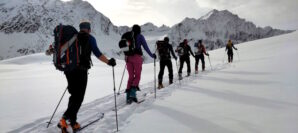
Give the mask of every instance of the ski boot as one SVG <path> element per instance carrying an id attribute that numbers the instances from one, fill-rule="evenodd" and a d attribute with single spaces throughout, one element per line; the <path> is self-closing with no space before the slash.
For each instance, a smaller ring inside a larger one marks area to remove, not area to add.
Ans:
<path id="1" fill-rule="evenodd" d="M 173 84 L 173 79 L 170 79 L 169 82 L 170 85 Z"/>
<path id="2" fill-rule="evenodd" d="M 62 133 L 68 133 L 67 129 L 68 127 L 68 125 L 65 118 L 61 118 L 61 119 L 57 126 L 58 126 L 58 129 L 59 127 L 62 131 Z"/>
<path id="3" fill-rule="evenodd" d="M 79 123 L 77 122 L 72 123 L 70 124 L 74 133 L 78 131 L 81 127 Z"/>
<path id="4" fill-rule="evenodd" d="M 159 89 L 165 88 L 164 87 L 162 83 L 161 83 L 159 83 L 158 88 Z"/>
<path id="5" fill-rule="evenodd" d="M 179 79 L 180 80 L 184 79 L 182 77 L 182 73 L 179 73 L 178 77 L 179 76 L 178 80 Z"/>
<path id="6" fill-rule="evenodd" d="M 190 73 L 187 73 L 187 77 L 191 76 L 190 75 Z"/>
<path id="7" fill-rule="evenodd" d="M 133 86 L 132 86 L 130 90 L 130 94 L 129 92 L 130 96 L 129 94 L 129 99 L 133 100 L 132 101 L 137 103 L 138 101 L 137 97 L 136 96 L 136 91 L 139 89 L 137 87 Z"/>
<path id="8" fill-rule="evenodd" d="M 132 99 L 130 97 L 130 89 L 126 89 L 125 93 L 126 91 L 126 102 L 127 104 L 131 104 L 132 103 Z"/>

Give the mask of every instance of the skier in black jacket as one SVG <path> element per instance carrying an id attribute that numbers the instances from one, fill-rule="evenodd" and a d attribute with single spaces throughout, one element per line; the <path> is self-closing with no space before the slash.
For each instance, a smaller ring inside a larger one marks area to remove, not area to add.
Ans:
<path id="1" fill-rule="evenodd" d="M 167 37 L 165 37 L 163 41 L 158 41 L 156 42 L 157 46 L 157 48 L 160 60 L 160 71 L 158 77 L 158 83 L 159 81 L 158 89 L 164 88 L 164 87 L 162 83 L 163 79 L 163 77 L 165 66 L 167 66 L 169 73 L 169 84 L 172 84 L 173 82 L 173 70 L 172 66 L 171 57 L 170 53 L 171 53 L 174 59 L 177 60 L 177 58 L 174 53 L 173 48 L 171 44 L 169 44 L 169 38 Z"/>
<path id="2" fill-rule="evenodd" d="M 238 50 L 235 46 L 234 48 L 234 45 L 231 40 L 229 40 L 226 46 L 225 52 L 226 51 L 227 51 L 228 59 L 229 64 L 230 63 L 233 62 L 233 49 Z"/>
<path id="3" fill-rule="evenodd" d="M 177 51 L 180 59 L 180 66 L 178 74 L 179 72 L 179 80 L 183 79 L 182 78 L 182 71 L 184 62 L 186 62 L 187 66 L 187 76 L 190 76 L 191 69 L 190 64 L 190 57 L 189 59 L 190 54 L 194 57 L 195 57 L 192 51 L 190 45 L 189 47 L 187 39 L 183 39 L 185 40 L 181 43 L 179 45 L 176 50 L 176 53 Z"/>

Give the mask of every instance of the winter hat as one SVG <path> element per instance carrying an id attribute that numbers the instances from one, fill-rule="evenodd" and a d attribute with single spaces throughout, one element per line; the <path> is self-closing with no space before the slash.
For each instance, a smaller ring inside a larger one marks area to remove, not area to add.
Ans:
<path id="1" fill-rule="evenodd" d="M 202 40 L 197 41 L 201 44 L 202 42 Z"/>
<path id="2" fill-rule="evenodd" d="M 90 30 L 91 28 L 91 26 L 90 21 L 82 21 L 79 26 L 80 28 L 80 30 L 85 29 L 86 29 Z"/>
<path id="3" fill-rule="evenodd" d="M 185 39 L 184 38 L 183 43 L 187 44 L 189 42 L 187 41 L 189 40 Z"/>
<path id="4" fill-rule="evenodd" d="M 141 27 L 139 25 L 135 24 L 134 26 L 133 24 L 132 30 L 135 34 L 136 35 L 141 33 Z"/>
<path id="5" fill-rule="evenodd" d="M 169 42 L 169 38 L 167 37 L 165 37 L 164 40 L 165 42 Z"/>

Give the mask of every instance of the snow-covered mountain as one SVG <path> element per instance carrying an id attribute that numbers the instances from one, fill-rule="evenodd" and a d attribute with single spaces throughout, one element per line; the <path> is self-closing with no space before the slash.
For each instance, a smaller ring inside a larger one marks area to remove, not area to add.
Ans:
<path id="1" fill-rule="evenodd" d="M 190 42 L 190 44 L 194 44 L 196 42 L 200 39 L 202 39 L 207 48 L 211 50 L 219 48 L 225 46 L 226 42 L 230 39 L 236 44 L 248 41 L 279 35 L 291 32 L 292 31 L 286 31 L 282 30 L 274 29 L 270 27 L 260 28 L 262 27 L 256 27 L 256 25 L 251 22 L 245 20 L 232 13 L 227 10 L 220 11 L 216 10 L 209 11 L 210 12 L 198 19 L 190 18 L 186 18 L 181 22 L 177 24 L 172 27 L 169 33 L 170 38 L 175 42 L 182 42 L 183 39 L 188 39 Z"/>
<path id="2" fill-rule="evenodd" d="M 1 41 L 0 58 L 1 59 L 9 58 L 39 52 L 43 52 L 47 47 L 53 40 L 52 36 L 54 27 L 60 23 L 72 25 L 78 28 L 80 21 L 86 19 L 90 20 L 92 23 L 91 27 L 92 29 L 92 33 L 97 40 L 98 45 L 105 45 L 101 47 L 102 51 L 107 51 L 114 50 L 111 48 L 116 48 L 118 40 L 120 36 L 118 29 L 118 27 L 114 26 L 108 18 L 93 8 L 92 5 L 85 1 L 79 0 L 75 0 L 68 2 L 63 2 L 59 0 L 0 0 L 0 37 Z M 115 44 L 115 46 L 109 47 L 110 44 Z M 109 41 L 109 46 L 105 43 Z"/>
<path id="3" fill-rule="evenodd" d="M 90 20 L 92 23 L 92 33 L 95 37 L 100 48 L 104 54 L 122 59 L 123 55 L 118 47 L 118 42 L 122 34 L 131 29 L 131 27 L 125 26 L 117 27 L 105 16 L 93 8 L 93 6 L 87 2 L 82 0 L 74 0 L 67 2 L 63 2 L 59 0 L 0 0 L 0 37 L 1 41 L 0 52 L 0 60 L 29 54 L 43 52 L 53 40 L 52 36 L 54 27 L 60 23 L 72 25 L 78 28 L 80 21 L 86 19 Z M 187 18 L 180 23 L 170 27 L 164 25 L 160 27 L 158 27 L 151 23 L 147 23 L 141 26 L 143 34 L 144 34 L 148 42 L 150 49 L 155 49 L 154 45 L 157 39 L 161 39 L 165 36 L 169 36 L 175 46 L 185 38 L 189 39 L 191 46 L 197 39 L 203 39 L 208 49 L 215 49 L 223 46 L 228 39 L 232 39 L 236 43 L 237 43 L 283 34 L 291 31 L 285 31 L 273 29 L 270 27 L 261 28 L 257 27 L 252 23 L 244 20 L 226 10 L 222 11 L 213 10 L 206 15 L 198 19 Z M 148 55 L 145 54 L 145 60 Z"/>

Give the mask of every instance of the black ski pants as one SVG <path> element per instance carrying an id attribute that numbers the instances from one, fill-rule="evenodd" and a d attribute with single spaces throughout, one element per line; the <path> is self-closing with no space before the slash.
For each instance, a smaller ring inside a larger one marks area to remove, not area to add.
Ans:
<path id="1" fill-rule="evenodd" d="M 68 105 L 68 107 L 63 116 L 65 119 L 69 119 L 71 123 L 72 123 L 76 122 L 77 118 L 77 114 L 81 106 L 82 102 L 83 102 L 87 84 L 88 76 L 88 70 L 82 69 L 75 69 L 69 72 L 65 72 L 68 84 L 68 91 L 70 94 Z"/>
<path id="2" fill-rule="evenodd" d="M 180 59 L 180 65 L 179 72 L 177 73 L 181 74 L 182 72 L 183 67 L 184 63 L 185 61 L 187 65 L 187 73 L 190 73 L 191 72 L 190 61 L 190 57 L 188 56 L 181 56 Z"/>
<path id="3" fill-rule="evenodd" d="M 158 76 L 159 84 L 162 84 L 164 72 L 165 67 L 167 66 L 169 74 L 169 81 L 172 82 L 173 80 L 173 72 L 172 63 L 170 59 L 165 59 L 167 60 L 160 60 L 160 70 Z"/>
<path id="4" fill-rule="evenodd" d="M 228 54 L 228 62 L 233 62 L 233 52 L 232 51 L 228 51 L 227 56 Z"/>
<path id="5" fill-rule="evenodd" d="M 205 64 L 204 55 L 202 54 L 198 55 L 195 55 L 195 70 L 198 71 L 199 60 L 201 60 L 202 64 L 202 70 L 205 70 Z"/>

